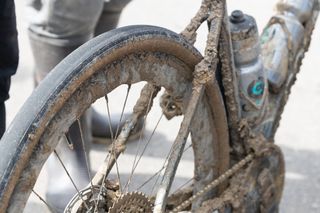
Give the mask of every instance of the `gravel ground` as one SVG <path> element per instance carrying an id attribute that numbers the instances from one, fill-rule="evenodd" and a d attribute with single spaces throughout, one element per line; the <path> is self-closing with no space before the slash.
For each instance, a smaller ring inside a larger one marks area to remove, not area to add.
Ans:
<path id="1" fill-rule="evenodd" d="M 280 127 L 276 136 L 276 143 L 282 147 L 285 156 L 286 164 L 286 182 L 285 189 L 281 206 L 281 212 L 320 212 L 320 197 L 318 194 L 320 190 L 320 148 L 319 137 L 320 127 L 320 112 L 318 107 L 320 103 L 320 75 L 318 71 L 320 64 L 320 22 L 318 22 L 316 29 L 313 35 L 313 41 L 304 61 L 301 72 L 298 76 L 298 80 L 292 91 L 290 98 L 282 118 Z M 177 32 L 181 31 L 188 22 L 197 9 L 200 4 L 200 0 L 196 1 L 190 0 L 164 0 L 160 1 L 152 0 L 133 0 L 131 4 L 124 10 L 120 23 L 121 26 L 136 24 L 146 24 L 162 26 Z M 31 94 L 33 86 L 32 75 L 33 62 L 28 41 L 26 32 L 27 22 L 25 17 L 24 4 L 25 1 L 20 0 L 16 0 L 18 21 L 20 49 L 20 63 L 17 75 L 12 78 L 11 98 L 7 103 L 8 119 L 8 123 L 11 121 L 27 97 Z M 234 0 L 228 1 L 229 12 L 235 9 L 240 9 L 249 14 L 253 15 L 257 19 L 260 31 L 267 22 L 273 11 L 274 0 L 265 1 L 243 0 L 241 2 Z M 29 202 L 28 207 L 25 212 L 43 212 L 44 210 L 39 201 L 34 199 Z M 203 50 L 205 38 L 205 29 L 201 29 L 197 46 L 201 50 Z M 162 137 L 168 138 L 176 132 L 172 131 Z M 44 181 L 40 186 L 40 190 L 44 191 Z M 150 157 L 151 161 L 156 159 Z M 190 162 L 186 161 L 186 165 Z"/>

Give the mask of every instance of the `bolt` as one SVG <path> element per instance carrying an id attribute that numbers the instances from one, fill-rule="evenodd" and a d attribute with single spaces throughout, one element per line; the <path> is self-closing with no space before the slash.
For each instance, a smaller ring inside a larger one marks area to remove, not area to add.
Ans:
<path id="1" fill-rule="evenodd" d="M 245 21 L 245 18 L 243 12 L 240 10 L 236 10 L 231 13 L 230 21 L 233 23 L 240 23 Z"/>

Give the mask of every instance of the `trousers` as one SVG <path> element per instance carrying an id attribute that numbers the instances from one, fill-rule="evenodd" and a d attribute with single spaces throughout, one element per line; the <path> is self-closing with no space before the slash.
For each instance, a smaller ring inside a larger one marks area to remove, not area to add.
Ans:
<path id="1" fill-rule="evenodd" d="M 15 74 L 17 69 L 19 56 L 16 24 L 15 9 L 15 5 L 13 0 L 1 0 L 0 3 L 0 138 L 1 138 L 6 128 L 6 119 L 5 102 L 9 97 L 9 92 L 11 80 L 11 76 Z"/>
<path id="2" fill-rule="evenodd" d="M 0 103 L 2 103 L 9 98 L 10 79 L 16 72 L 18 64 L 19 54 L 18 45 L 16 24 L 15 9 L 15 5 L 13 0 L 2 0 L 0 3 Z"/>
<path id="3" fill-rule="evenodd" d="M 38 35 L 48 43 L 58 46 L 73 46 L 84 43 L 96 34 L 100 34 L 96 32 L 99 25 L 99 21 L 103 18 L 103 14 L 109 14 L 109 20 L 110 18 L 110 14 L 119 15 L 122 10 L 131 0 L 89 0 L 32 0 L 28 2 L 28 14 L 30 22 L 29 29 L 32 32 Z"/>

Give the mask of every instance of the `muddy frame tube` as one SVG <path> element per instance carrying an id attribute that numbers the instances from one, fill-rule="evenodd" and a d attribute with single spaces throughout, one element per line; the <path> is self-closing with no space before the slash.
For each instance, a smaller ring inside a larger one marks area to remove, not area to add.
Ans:
<path id="1" fill-rule="evenodd" d="M 173 145 L 174 149 L 170 154 L 167 167 L 159 190 L 157 194 L 155 202 L 154 213 L 165 212 L 166 203 L 165 199 L 168 195 L 173 179 L 175 173 L 179 162 L 181 158 L 183 150 L 185 146 L 186 140 L 190 131 L 189 126 L 193 119 L 194 114 L 207 86 L 207 81 L 217 85 L 216 76 L 216 70 L 219 62 L 218 53 L 218 46 L 220 42 L 222 28 L 224 30 L 225 40 L 228 40 L 224 47 L 228 48 L 224 57 L 226 64 L 231 66 L 231 68 L 227 70 L 232 72 L 231 76 L 235 76 L 233 67 L 233 61 L 230 61 L 232 55 L 231 42 L 228 38 L 229 33 L 229 29 L 227 24 L 228 18 L 225 1 L 221 0 L 216 4 L 208 4 L 210 14 L 207 18 L 209 31 L 204 59 L 195 67 L 192 94 L 183 120 L 178 134 Z M 193 209 L 199 207 L 201 203 L 196 201 L 192 207 Z M 237 86 L 233 84 L 232 88 L 236 91 Z M 198 13 L 201 14 L 201 7 Z M 231 97 L 235 98 L 238 97 L 234 95 Z M 198 24 L 201 24 L 201 18 Z M 188 40 L 192 42 L 192 38 Z M 202 3 L 205 4 L 206 0 Z M 197 26 L 193 27 L 197 29 Z M 237 116 L 238 112 L 236 112 Z"/>
<path id="2" fill-rule="evenodd" d="M 219 42 L 219 61 L 221 65 L 221 85 L 225 103 L 227 114 L 228 123 L 230 139 L 230 143 L 231 147 L 239 152 L 243 152 L 244 147 L 241 141 L 238 129 L 239 129 L 239 124 L 241 117 L 241 113 L 239 89 L 238 81 L 236 71 L 234 60 L 232 44 L 229 23 L 229 18 L 227 8 L 226 8 L 220 35 Z"/>
<path id="3" fill-rule="evenodd" d="M 239 129 L 239 125 L 242 118 L 241 115 L 241 108 L 239 98 L 240 98 L 238 82 L 233 56 L 232 42 L 231 41 L 229 23 L 227 10 L 226 10 L 224 22 L 222 26 L 219 45 L 219 59 L 222 67 L 221 71 L 222 87 L 227 114 L 231 146 L 237 156 L 242 156 L 245 152 L 245 141 L 240 136 Z M 288 70 L 289 73 L 281 90 L 279 93 L 275 94 L 270 91 L 268 100 L 269 116 L 273 118 L 271 126 L 271 134 L 263 134 L 267 139 L 272 141 L 279 125 L 284 108 L 288 100 L 291 88 L 295 82 L 297 73 L 299 72 L 305 53 L 308 49 L 311 41 L 311 35 L 318 17 L 320 8 L 320 0 L 314 0 L 312 10 L 309 19 L 304 24 L 304 31 L 303 40 L 296 53 L 290 52 L 289 60 L 293 63 L 289 63 Z M 271 18 L 264 30 L 265 31 L 274 24 L 279 24 L 287 31 L 285 35 L 288 42 L 288 49 L 290 50 L 290 42 L 292 44 L 296 42 L 290 34 L 284 20 L 279 19 L 275 16 Z M 264 124 L 257 126 L 260 130 Z"/>
<path id="4" fill-rule="evenodd" d="M 275 24 L 279 24 L 285 32 L 285 36 L 287 41 L 288 55 L 288 60 L 287 75 L 279 92 L 269 92 L 269 100 L 268 107 L 270 107 L 268 110 L 268 117 L 272 117 L 272 122 L 270 126 L 271 130 L 264 134 L 269 140 L 273 140 L 280 123 L 281 117 L 290 94 L 292 86 L 293 86 L 297 78 L 297 74 L 299 73 L 303 58 L 308 50 L 311 40 L 312 33 L 319 15 L 320 5 L 320 0 L 314 0 L 311 12 L 308 20 L 303 23 L 300 23 L 304 28 L 302 41 L 295 52 L 292 47 L 295 43 L 299 43 L 294 39 L 294 36 L 289 32 L 288 27 L 283 17 L 279 17 L 276 15 L 272 17 L 267 25 L 264 29 L 262 35 L 271 27 Z M 280 11 L 276 11 L 280 14 L 287 17 L 286 13 L 282 14 Z M 264 58 L 264 55 L 261 56 Z"/>

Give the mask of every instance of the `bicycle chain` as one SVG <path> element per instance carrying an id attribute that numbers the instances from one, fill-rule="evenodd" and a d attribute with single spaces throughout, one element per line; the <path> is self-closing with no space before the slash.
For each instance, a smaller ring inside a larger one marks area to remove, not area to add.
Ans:
<path id="1" fill-rule="evenodd" d="M 250 153 L 242 160 L 236 164 L 231 168 L 221 175 L 216 179 L 209 184 L 200 191 L 198 192 L 187 200 L 182 203 L 171 211 L 169 212 L 172 213 L 178 213 L 178 212 L 183 210 L 184 209 L 188 206 L 192 204 L 192 202 L 203 195 L 217 186 L 221 184 L 237 172 L 245 165 L 253 160 L 255 155 L 252 153 Z"/>
<path id="2" fill-rule="evenodd" d="M 199 198 L 208 192 L 224 182 L 235 174 L 246 165 L 251 162 L 256 158 L 264 156 L 268 156 L 272 154 L 274 150 L 277 150 L 278 148 L 274 143 L 270 142 L 262 135 L 255 135 L 250 127 L 248 123 L 245 119 L 242 119 L 239 124 L 239 133 L 243 142 L 244 140 L 246 145 L 245 149 L 248 154 L 241 160 L 206 186 L 200 191 L 183 202 L 172 210 L 170 213 L 177 213 L 183 210 L 187 207 L 191 205 L 193 201 Z"/>

